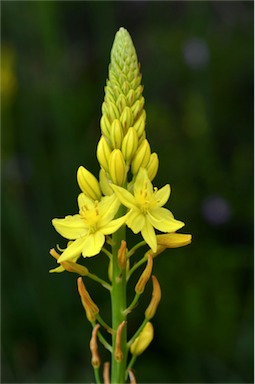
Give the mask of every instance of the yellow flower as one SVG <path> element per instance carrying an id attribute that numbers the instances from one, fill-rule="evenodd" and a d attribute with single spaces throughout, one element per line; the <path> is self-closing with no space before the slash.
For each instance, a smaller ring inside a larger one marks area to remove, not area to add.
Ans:
<path id="1" fill-rule="evenodd" d="M 157 241 L 154 228 L 163 232 L 174 232 L 184 226 L 184 223 L 175 219 L 172 213 L 167 209 L 161 207 L 168 201 L 170 194 L 170 188 L 169 183 L 160 189 L 154 188 L 148 176 L 147 172 L 144 168 L 140 168 L 134 184 L 134 194 L 132 194 L 124 188 L 114 185 L 111 186 L 121 203 L 130 209 L 127 218 L 126 223 L 132 230 L 135 233 L 141 232 L 144 239 L 153 251 L 156 252 L 157 248 Z"/>
<path id="2" fill-rule="evenodd" d="M 57 261 L 60 263 L 67 260 L 76 261 L 80 254 L 86 257 L 97 255 L 101 250 L 105 241 L 105 236 L 113 233 L 118 230 L 125 221 L 126 215 L 116 219 L 114 218 L 119 207 L 119 202 L 115 195 L 107 196 L 103 197 L 99 202 L 91 199 L 84 194 L 82 192 L 78 197 L 79 214 L 66 216 L 64 219 L 53 219 L 52 224 L 60 235 L 70 240 L 74 240 L 71 245 L 67 247 Z"/>

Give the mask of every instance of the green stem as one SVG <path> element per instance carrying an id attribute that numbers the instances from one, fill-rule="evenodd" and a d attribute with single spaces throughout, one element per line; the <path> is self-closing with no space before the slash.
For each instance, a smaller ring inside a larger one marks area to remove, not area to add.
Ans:
<path id="1" fill-rule="evenodd" d="M 105 288 L 109 290 L 111 290 L 111 287 L 107 282 L 100 278 L 96 275 L 89 272 L 88 272 L 86 276 L 95 281 L 99 283 Z"/>
<path id="2" fill-rule="evenodd" d="M 140 294 L 136 293 L 134 298 L 133 300 L 129 306 L 124 312 L 124 314 L 128 315 L 133 309 L 137 304 L 140 297 Z"/>
<path id="3" fill-rule="evenodd" d="M 129 363 L 127 368 L 126 373 L 125 379 L 127 380 L 128 376 L 128 370 L 131 369 L 135 362 L 137 357 L 136 355 L 132 355 L 132 357 Z"/>
<path id="4" fill-rule="evenodd" d="M 128 342 L 127 344 L 129 348 L 134 341 L 139 335 L 145 326 L 148 322 L 149 321 L 146 317 L 143 322 L 136 332 Z"/>
<path id="5" fill-rule="evenodd" d="M 145 256 L 141 259 L 135 264 L 134 265 L 130 270 L 128 273 L 127 278 L 127 282 L 135 270 L 139 267 L 144 263 L 147 261 L 148 257 L 148 256 L 146 253 Z"/>
<path id="6" fill-rule="evenodd" d="M 96 381 L 97 384 L 100 384 L 101 383 L 100 376 L 99 367 L 94 367 L 94 373 Z"/>
<path id="7" fill-rule="evenodd" d="M 123 355 L 122 361 L 117 361 L 115 358 L 116 341 L 117 329 L 122 322 L 126 320 L 126 316 L 124 312 L 126 308 L 126 269 L 121 269 L 118 262 L 118 252 L 122 240 L 125 240 L 126 236 L 126 229 L 123 225 L 119 230 L 112 235 L 113 244 L 112 245 L 112 285 L 111 292 L 112 314 L 112 327 L 113 331 L 112 340 L 112 348 L 113 346 L 111 369 L 111 384 L 123 384 L 125 381 L 125 376 L 127 357 L 127 326 L 123 327 L 121 335 L 121 351 Z M 125 214 L 125 207 L 120 207 L 117 217 L 119 217 Z"/>
<path id="8" fill-rule="evenodd" d="M 136 251 L 138 249 L 143 246 L 147 244 L 145 241 L 142 241 L 140 242 L 131 248 L 131 249 L 127 254 L 127 258 L 131 257 Z"/>

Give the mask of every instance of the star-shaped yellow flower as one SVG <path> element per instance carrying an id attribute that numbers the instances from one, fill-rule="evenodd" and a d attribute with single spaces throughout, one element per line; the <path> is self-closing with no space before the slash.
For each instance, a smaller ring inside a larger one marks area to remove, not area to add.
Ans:
<path id="1" fill-rule="evenodd" d="M 71 215 L 67 216 L 63 219 L 53 219 L 52 224 L 60 235 L 69 240 L 74 240 L 64 251 L 57 261 L 60 263 L 64 261 L 69 260 L 76 262 L 76 261 L 81 253 L 85 257 L 97 255 L 101 250 L 105 241 L 105 236 L 113 233 L 119 229 L 125 221 L 126 216 L 114 219 L 120 204 L 115 195 L 107 196 L 103 197 L 99 202 L 93 200 L 82 193 L 78 197 L 79 214 Z"/>
<path id="2" fill-rule="evenodd" d="M 163 232 L 174 232 L 184 226 L 184 223 L 175 219 L 172 213 L 167 209 L 161 207 L 168 201 L 170 194 L 170 188 L 169 183 L 160 189 L 154 188 L 148 177 L 147 171 L 142 167 L 139 171 L 134 184 L 134 193 L 132 194 L 124 188 L 114 185 L 111 186 L 121 203 L 130 209 L 127 218 L 126 223 L 134 233 L 142 232 L 141 233 L 144 239 L 153 251 L 156 252 L 157 248 L 157 242 L 154 228 Z"/>

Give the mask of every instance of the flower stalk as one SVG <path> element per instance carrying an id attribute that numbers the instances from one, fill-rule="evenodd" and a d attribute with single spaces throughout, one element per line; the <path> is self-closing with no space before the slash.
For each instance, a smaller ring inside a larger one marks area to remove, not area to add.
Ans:
<path id="1" fill-rule="evenodd" d="M 167 249 L 188 245 L 191 241 L 191 235 L 175 233 L 185 225 L 182 221 L 176 220 L 171 212 L 164 207 L 170 196 L 171 189 L 169 183 L 159 189 L 153 186 L 152 182 L 156 176 L 159 168 L 159 155 L 152 151 L 145 129 L 146 121 L 145 102 L 142 91 L 140 67 L 132 40 L 127 30 L 121 27 L 116 34 L 111 53 L 108 78 L 106 82 L 104 100 L 102 106 L 102 116 L 100 121 L 101 137 L 97 145 L 96 154 L 100 169 L 98 178 L 83 166 L 78 167 L 77 180 L 81 192 L 77 197 L 78 211 L 73 215 L 53 219 L 52 223 L 55 228 L 67 241 L 67 246 L 63 249 L 58 248 L 61 254 L 51 248 L 50 253 L 59 265 L 49 272 L 69 272 L 78 274 L 78 291 L 88 320 L 93 327 L 90 345 L 92 357 L 91 363 L 94 370 L 96 383 L 101 383 L 101 373 L 105 384 L 124 384 L 129 376 L 130 384 L 136 384 L 136 379 L 132 368 L 138 356 L 151 344 L 154 334 L 151 320 L 155 315 L 161 296 L 160 284 L 152 271 L 155 257 Z M 153 284 L 152 298 L 145 311 L 142 323 L 134 335 L 127 340 L 128 328 L 127 315 L 137 308 L 150 278 Z M 97 304 L 93 301 L 83 282 L 88 278 L 101 287 L 107 289 L 110 294 L 111 308 L 111 325 L 104 320 L 104 315 Z M 77 262 L 81 258 L 95 257 L 107 257 L 109 262 L 108 273 L 109 281 L 89 271 L 87 267 Z M 146 263 L 144 268 L 132 289 L 132 303 L 127 307 L 127 287 L 130 283 L 130 276 Z M 111 353 L 111 362 L 104 362 L 102 370 L 97 340 Z M 127 230 L 135 235 L 136 241 L 129 251 L 127 240 Z M 146 249 L 138 260 L 133 261 L 133 255 L 140 252 L 142 247 Z"/>

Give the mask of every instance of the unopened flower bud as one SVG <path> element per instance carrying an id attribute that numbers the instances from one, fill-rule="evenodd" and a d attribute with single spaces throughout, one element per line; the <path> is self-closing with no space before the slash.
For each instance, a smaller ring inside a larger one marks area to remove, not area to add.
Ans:
<path id="1" fill-rule="evenodd" d="M 130 351 L 134 356 L 138 356 L 142 354 L 149 345 L 153 339 L 154 333 L 154 331 L 153 326 L 151 322 L 148 322 L 143 329 L 140 334 L 134 341 L 131 345 L 130 350 Z"/>
<path id="2" fill-rule="evenodd" d="M 99 309 L 95 303 L 94 303 L 85 287 L 84 283 L 83 282 L 82 277 L 79 277 L 77 280 L 78 286 L 78 290 L 81 298 L 82 304 L 85 310 L 86 314 L 88 320 L 93 323 L 96 319 L 98 312 L 99 314 Z"/>
<path id="3" fill-rule="evenodd" d="M 114 103 L 115 103 L 115 100 L 113 96 L 110 92 L 106 92 L 108 93 L 105 93 L 104 102 L 105 100 L 106 104 L 111 103 L 109 102 Z"/>
<path id="4" fill-rule="evenodd" d="M 128 82 L 126 81 L 124 81 L 122 86 L 122 90 L 125 95 L 127 95 L 130 89 L 130 86 Z"/>
<path id="5" fill-rule="evenodd" d="M 135 100 L 136 99 L 137 99 L 136 95 L 133 89 L 130 89 L 130 90 L 127 95 L 126 98 L 128 106 L 130 106 L 130 108 L 133 104 Z"/>
<path id="6" fill-rule="evenodd" d="M 92 336 L 90 342 L 90 348 L 92 356 L 91 361 L 93 368 L 99 368 L 101 363 L 100 358 L 98 351 L 97 340 L 97 333 L 100 326 L 99 324 L 96 324 L 93 329 L 92 334 Z"/>
<path id="7" fill-rule="evenodd" d="M 111 152 L 110 146 L 104 136 L 101 136 L 101 137 L 98 143 L 97 150 L 97 158 L 102 168 L 106 171 L 109 169 L 108 164 Z"/>
<path id="8" fill-rule="evenodd" d="M 109 180 L 105 171 L 102 167 L 99 172 L 99 181 L 100 187 L 104 195 L 110 195 L 114 192 L 113 191 L 109 184 Z"/>
<path id="9" fill-rule="evenodd" d="M 123 138 L 123 130 L 120 121 L 117 119 L 116 119 L 112 122 L 111 129 L 111 139 L 112 147 L 120 150 L 122 142 Z"/>
<path id="10" fill-rule="evenodd" d="M 120 121 L 122 125 L 124 133 L 126 133 L 129 127 L 131 127 L 133 123 L 133 115 L 130 107 L 125 107 L 120 117 Z"/>
<path id="11" fill-rule="evenodd" d="M 153 318 L 155 314 L 159 303 L 161 299 L 161 289 L 158 281 L 156 277 L 157 276 L 152 275 L 153 289 L 151 301 L 145 312 L 145 318 L 149 320 Z"/>
<path id="12" fill-rule="evenodd" d="M 142 84 L 141 86 L 140 84 L 135 90 L 135 98 L 138 99 L 142 96 L 143 88 Z"/>
<path id="13" fill-rule="evenodd" d="M 132 159 L 137 149 L 138 145 L 138 137 L 136 131 L 133 127 L 130 127 L 127 132 L 124 138 L 122 143 L 122 147 L 121 147 L 124 158 L 127 162 L 130 162 Z"/>
<path id="14" fill-rule="evenodd" d="M 124 95 L 122 94 L 120 94 L 116 102 L 116 104 L 119 110 L 120 114 L 122 113 L 124 109 L 127 105 L 127 101 Z"/>
<path id="15" fill-rule="evenodd" d="M 138 70 L 137 76 L 131 81 L 130 86 L 133 89 L 135 89 L 140 85 L 141 81 L 141 75 Z"/>
<path id="16" fill-rule="evenodd" d="M 149 144 L 147 140 L 145 139 L 140 146 L 137 151 L 132 162 L 131 168 L 132 172 L 134 175 L 137 174 L 140 168 L 145 168 L 148 164 L 150 159 L 151 153 L 150 145 Z"/>
<path id="17" fill-rule="evenodd" d="M 140 97 L 131 108 L 134 118 L 134 122 L 140 114 L 143 109 L 144 105 L 144 97 Z"/>
<path id="18" fill-rule="evenodd" d="M 166 233 L 168 234 L 164 234 L 158 235 L 156 236 L 157 242 L 157 244 L 165 247 L 166 248 L 176 248 L 180 247 L 185 246 L 191 243 L 192 237 L 190 234 L 172 233 Z"/>
<path id="19" fill-rule="evenodd" d="M 133 126 L 137 133 L 139 139 L 143 133 L 145 129 L 146 115 L 146 113 L 144 109 L 141 114 L 138 118 L 134 123 Z"/>
<path id="20" fill-rule="evenodd" d="M 110 131 L 111 125 L 107 116 L 105 114 L 101 116 L 100 124 L 101 130 L 103 135 L 107 137 L 109 140 L 110 138 Z"/>
<path id="21" fill-rule="evenodd" d="M 148 176 L 151 182 L 154 179 L 157 173 L 159 165 L 159 161 L 157 153 L 156 154 L 155 152 L 151 154 L 149 162 L 146 168 L 147 170 Z"/>
<path id="22" fill-rule="evenodd" d="M 109 160 L 109 173 L 112 180 L 114 184 L 121 186 L 123 185 L 126 179 L 126 168 L 124 158 L 122 152 L 118 149 L 114 149 L 111 154 Z"/>
<path id="23" fill-rule="evenodd" d="M 109 102 L 103 102 L 102 107 L 102 113 L 107 115 L 109 122 L 112 123 L 114 119 L 118 119 L 120 116 L 120 114 L 117 107 L 116 107 L 115 103 Z"/>
<path id="24" fill-rule="evenodd" d="M 137 283 L 135 287 L 135 292 L 139 294 L 142 294 L 144 291 L 146 285 L 151 275 L 153 264 L 152 256 L 149 253 L 148 255 L 148 259 L 147 264 Z"/>
<path id="25" fill-rule="evenodd" d="M 94 200 L 100 200 L 101 196 L 101 192 L 100 188 L 99 183 L 95 176 L 85 168 L 81 165 L 78 169 L 77 174 L 77 178 L 78 184 L 83 193 Z"/>

